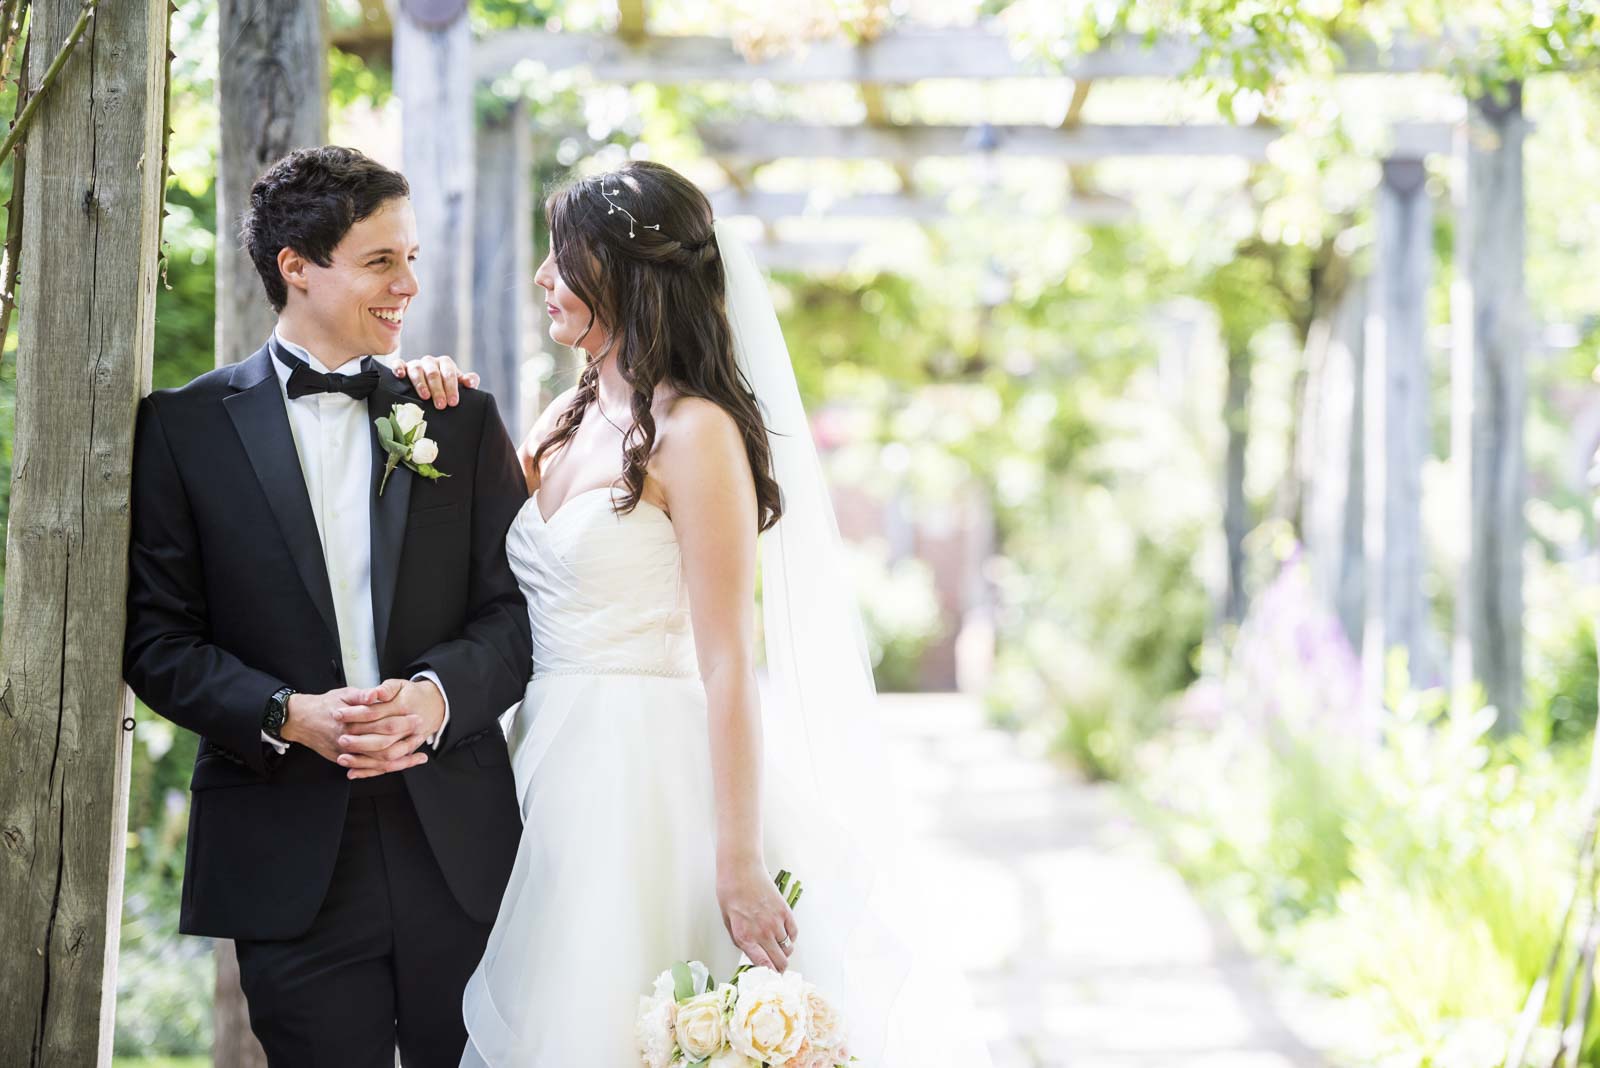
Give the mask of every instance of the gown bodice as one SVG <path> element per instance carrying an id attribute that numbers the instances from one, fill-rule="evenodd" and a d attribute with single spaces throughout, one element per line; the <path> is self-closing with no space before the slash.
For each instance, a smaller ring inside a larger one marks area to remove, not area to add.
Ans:
<path id="1" fill-rule="evenodd" d="M 644 500 L 631 512 L 617 515 L 612 506 L 622 493 L 610 485 L 576 493 L 546 520 L 535 491 L 511 524 L 507 544 L 508 560 L 525 597 L 531 618 L 534 677 L 561 674 L 616 674 L 690 676 L 699 674 L 679 550 L 672 522 L 660 508 Z"/>

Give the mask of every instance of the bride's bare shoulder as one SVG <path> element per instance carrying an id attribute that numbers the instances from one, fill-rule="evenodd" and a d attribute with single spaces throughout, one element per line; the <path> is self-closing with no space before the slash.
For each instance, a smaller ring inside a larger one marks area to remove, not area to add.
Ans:
<path id="1" fill-rule="evenodd" d="M 522 464 L 530 489 L 536 488 L 539 480 L 539 473 L 533 469 L 532 459 L 538 448 L 554 429 L 559 416 L 569 407 L 577 393 L 579 387 L 573 386 L 556 396 L 541 413 L 518 450 L 518 457 Z"/>
<path id="2" fill-rule="evenodd" d="M 708 468 L 717 468 L 745 462 L 742 434 L 733 416 L 715 401 L 695 396 L 677 396 L 657 423 L 656 460 L 669 468 L 687 468 L 693 474 L 709 474 Z"/>

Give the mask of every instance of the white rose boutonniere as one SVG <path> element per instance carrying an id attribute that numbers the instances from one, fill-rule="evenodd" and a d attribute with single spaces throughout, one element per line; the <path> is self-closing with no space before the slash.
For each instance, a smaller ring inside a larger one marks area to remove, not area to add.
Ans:
<path id="1" fill-rule="evenodd" d="M 375 423 L 381 444 L 388 457 L 378 493 L 380 497 L 391 473 L 402 461 L 414 472 L 431 480 L 450 476 L 432 466 L 438 457 L 437 443 L 426 437 L 426 421 L 420 406 L 410 403 L 394 404 L 389 416 L 376 418 Z"/>

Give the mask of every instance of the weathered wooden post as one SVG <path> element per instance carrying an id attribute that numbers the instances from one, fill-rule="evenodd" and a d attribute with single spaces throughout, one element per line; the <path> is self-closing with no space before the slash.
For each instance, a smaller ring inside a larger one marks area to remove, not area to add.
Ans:
<path id="1" fill-rule="evenodd" d="M 1458 157 L 1466 175 L 1457 185 L 1456 281 L 1453 292 L 1452 450 L 1461 480 L 1459 491 L 1467 524 L 1467 549 L 1457 592 L 1453 674 L 1458 693 L 1475 680 L 1482 684 L 1488 701 L 1501 711 L 1500 728 L 1511 727 L 1520 715 L 1522 699 L 1522 558 L 1525 530 L 1526 469 L 1524 447 L 1527 315 L 1524 277 L 1525 223 L 1523 144 L 1526 134 L 1521 83 L 1512 82 L 1499 95 L 1474 100 L 1458 137 Z"/>
<path id="2" fill-rule="evenodd" d="M 522 370 L 532 351 L 538 298 L 534 285 L 532 146 L 526 105 L 520 99 L 484 119 L 476 133 L 477 168 L 474 256 L 472 273 L 473 369 L 481 375 L 481 387 L 494 393 L 500 410 L 515 440 L 520 441 L 532 423 L 530 408 L 536 397 L 523 398 Z"/>
<path id="3" fill-rule="evenodd" d="M 1365 606 L 1364 502 L 1364 330 L 1369 282 L 1357 277 L 1347 283 L 1327 314 L 1313 324 L 1307 343 L 1308 367 L 1306 438 L 1304 449 L 1305 485 L 1304 528 L 1313 583 L 1325 603 L 1335 612 L 1353 649 L 1362 649 Z"/>
<path id="4" fill-rule="evenodd" d="M 426 354 L 449 354 L 465 366 L 472 366 L 472 318 L 468 303 L 472 297 L 474 123 L 471 42 L 466 0 L 401 0 L 394 18 L 394 85 L 403 105 L 403 170 L 411 186 L 421 251 L 416 266 L 422 292 L 407 312 L 401 350 L 408 358 Z"/>
<path id="5" fill-rule="evenodd" d="M 268 165 L 295 149 L 323 144 L 327 139 L 327 11 L 322 0 L 281 0 L 265 5 L 247 0 L 221 0 L 219 7 L 219 51 L 218 84 L 221 142 L 217 183 L 216 362 L 219 366 L 247 358 L 269 335 L 276 320 L 251 259 L 237 236 L 237 220 L 248 205 L 249 188 Z M 213 1010 L 213 1063 L 219 1068 L 266 1068 L 265 1053 L 251 1031 L 232 941 L 219 939 L 216 946 L 217 971 Z"/>
<path id="6" fill-rule="evenodd" d="M 102 5 L 39 107 L 27 138 L 18 331 L 15 457 L 7 547 L 4 636 L 0 644 L 0 959 L 0 1065 L 21 1066 L 110 1064 L 125 839 L 132 695 L 122 681 L 132 448 L 136 405 L 150 383 L 162 203 L 164 103 L 168 65 L 168 0 L 126 0 Z M 27 83 L 37 87 L 83 10 L 80 0 L 33 0 Z"/>
<path id="7" fill-rule="evenodd" d="M 1224 465 L 1224 501 L 1223 518 L 1227 566 L 1222 619 L 1236 626 L 1244 621 L 1248 606 L 1245 584 L 1246 557 L 1244 543 L 1253 524 L 1245 488 L 1247 451 L 1249 432 L 1249 401 L 1253 361 L 1248 337 L 1237 337 L 1225 329 L 1226 377 L 1223 417 L 1227 434 Z"/>
<path id="8" fill-rule="evenodd" d="M 270 164 L 295 149 L 323 144 L 327 139 L 327 5 L 313 0 L 279 0 L 265 5 L 247 0 L 221 0 L 219 10 L 220 41 L 218 75 L 221 145 L 217 190 L 216 357 L 219 366 L 246 358 L 263 342 L 276 320 L 251 259 L 238 238 L 237 221 L 248 205 L 249 188 Z"/>
<path id="9" fill-rule="evenodd" d="M 1425 662 L 1426 606 L 1422 589 L 1421 476 L 1428 445 L 1429 369 L 1426 348 L 1427 294 L 1432 274 L 1432 207 L 1426 191 L 1426 170 L 1421 157 L 1391 157 L 1383 162 L 1377 205 L 1377 245 L 1365 333 L 1365 554 L 1367 578 L 1363 666 L 1368 699 L 1375 704 L 1383 696 L 1387 659 L 1393 649 L 1405 651 L 1412 679 L 1425 680 L 1434 668 Z"/>

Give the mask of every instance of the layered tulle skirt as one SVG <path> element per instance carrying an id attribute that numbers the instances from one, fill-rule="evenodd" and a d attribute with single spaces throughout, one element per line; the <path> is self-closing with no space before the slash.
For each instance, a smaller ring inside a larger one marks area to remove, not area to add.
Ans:
<path id="1" fill-rule="evenodd" d="M 730 976 L 741 956 L 724 927 L 715 888 L 716 825 L 705 694 L 699 678 L 606 672 L 535 677 L 511 723 L 512 760 L 525 824 L 519 851 L 484 958 L 467 985 L 463 1004 L 469 1039 L 462 1065 L 495 1068 L 640 1068 L 635 1029 L 639 1000 L 658 973 L 678 960 L 701 960 L 719 980 Z M 982 1063 L 940 1040 L 927 1047 L 929 1023 L 954 1004 L 931 989 L 921 1008 L 902 1004 L 909 957 L 904 941 L 891 932 L 884 906 L 867 907 L 866 888 L 852 880 L 852 858 L 839 852 L 840 836 L 802 810 L 782 782 L 768 781 L 764 791 L 765 853 L 769 868 L 794 870 L 807 888 L 795 911 L 800 932 L 790 964 L 842 1008 L 854 1050 L 871 1067 Z M 949 1036 L 949 1015 L 938 1030 Z"/>

